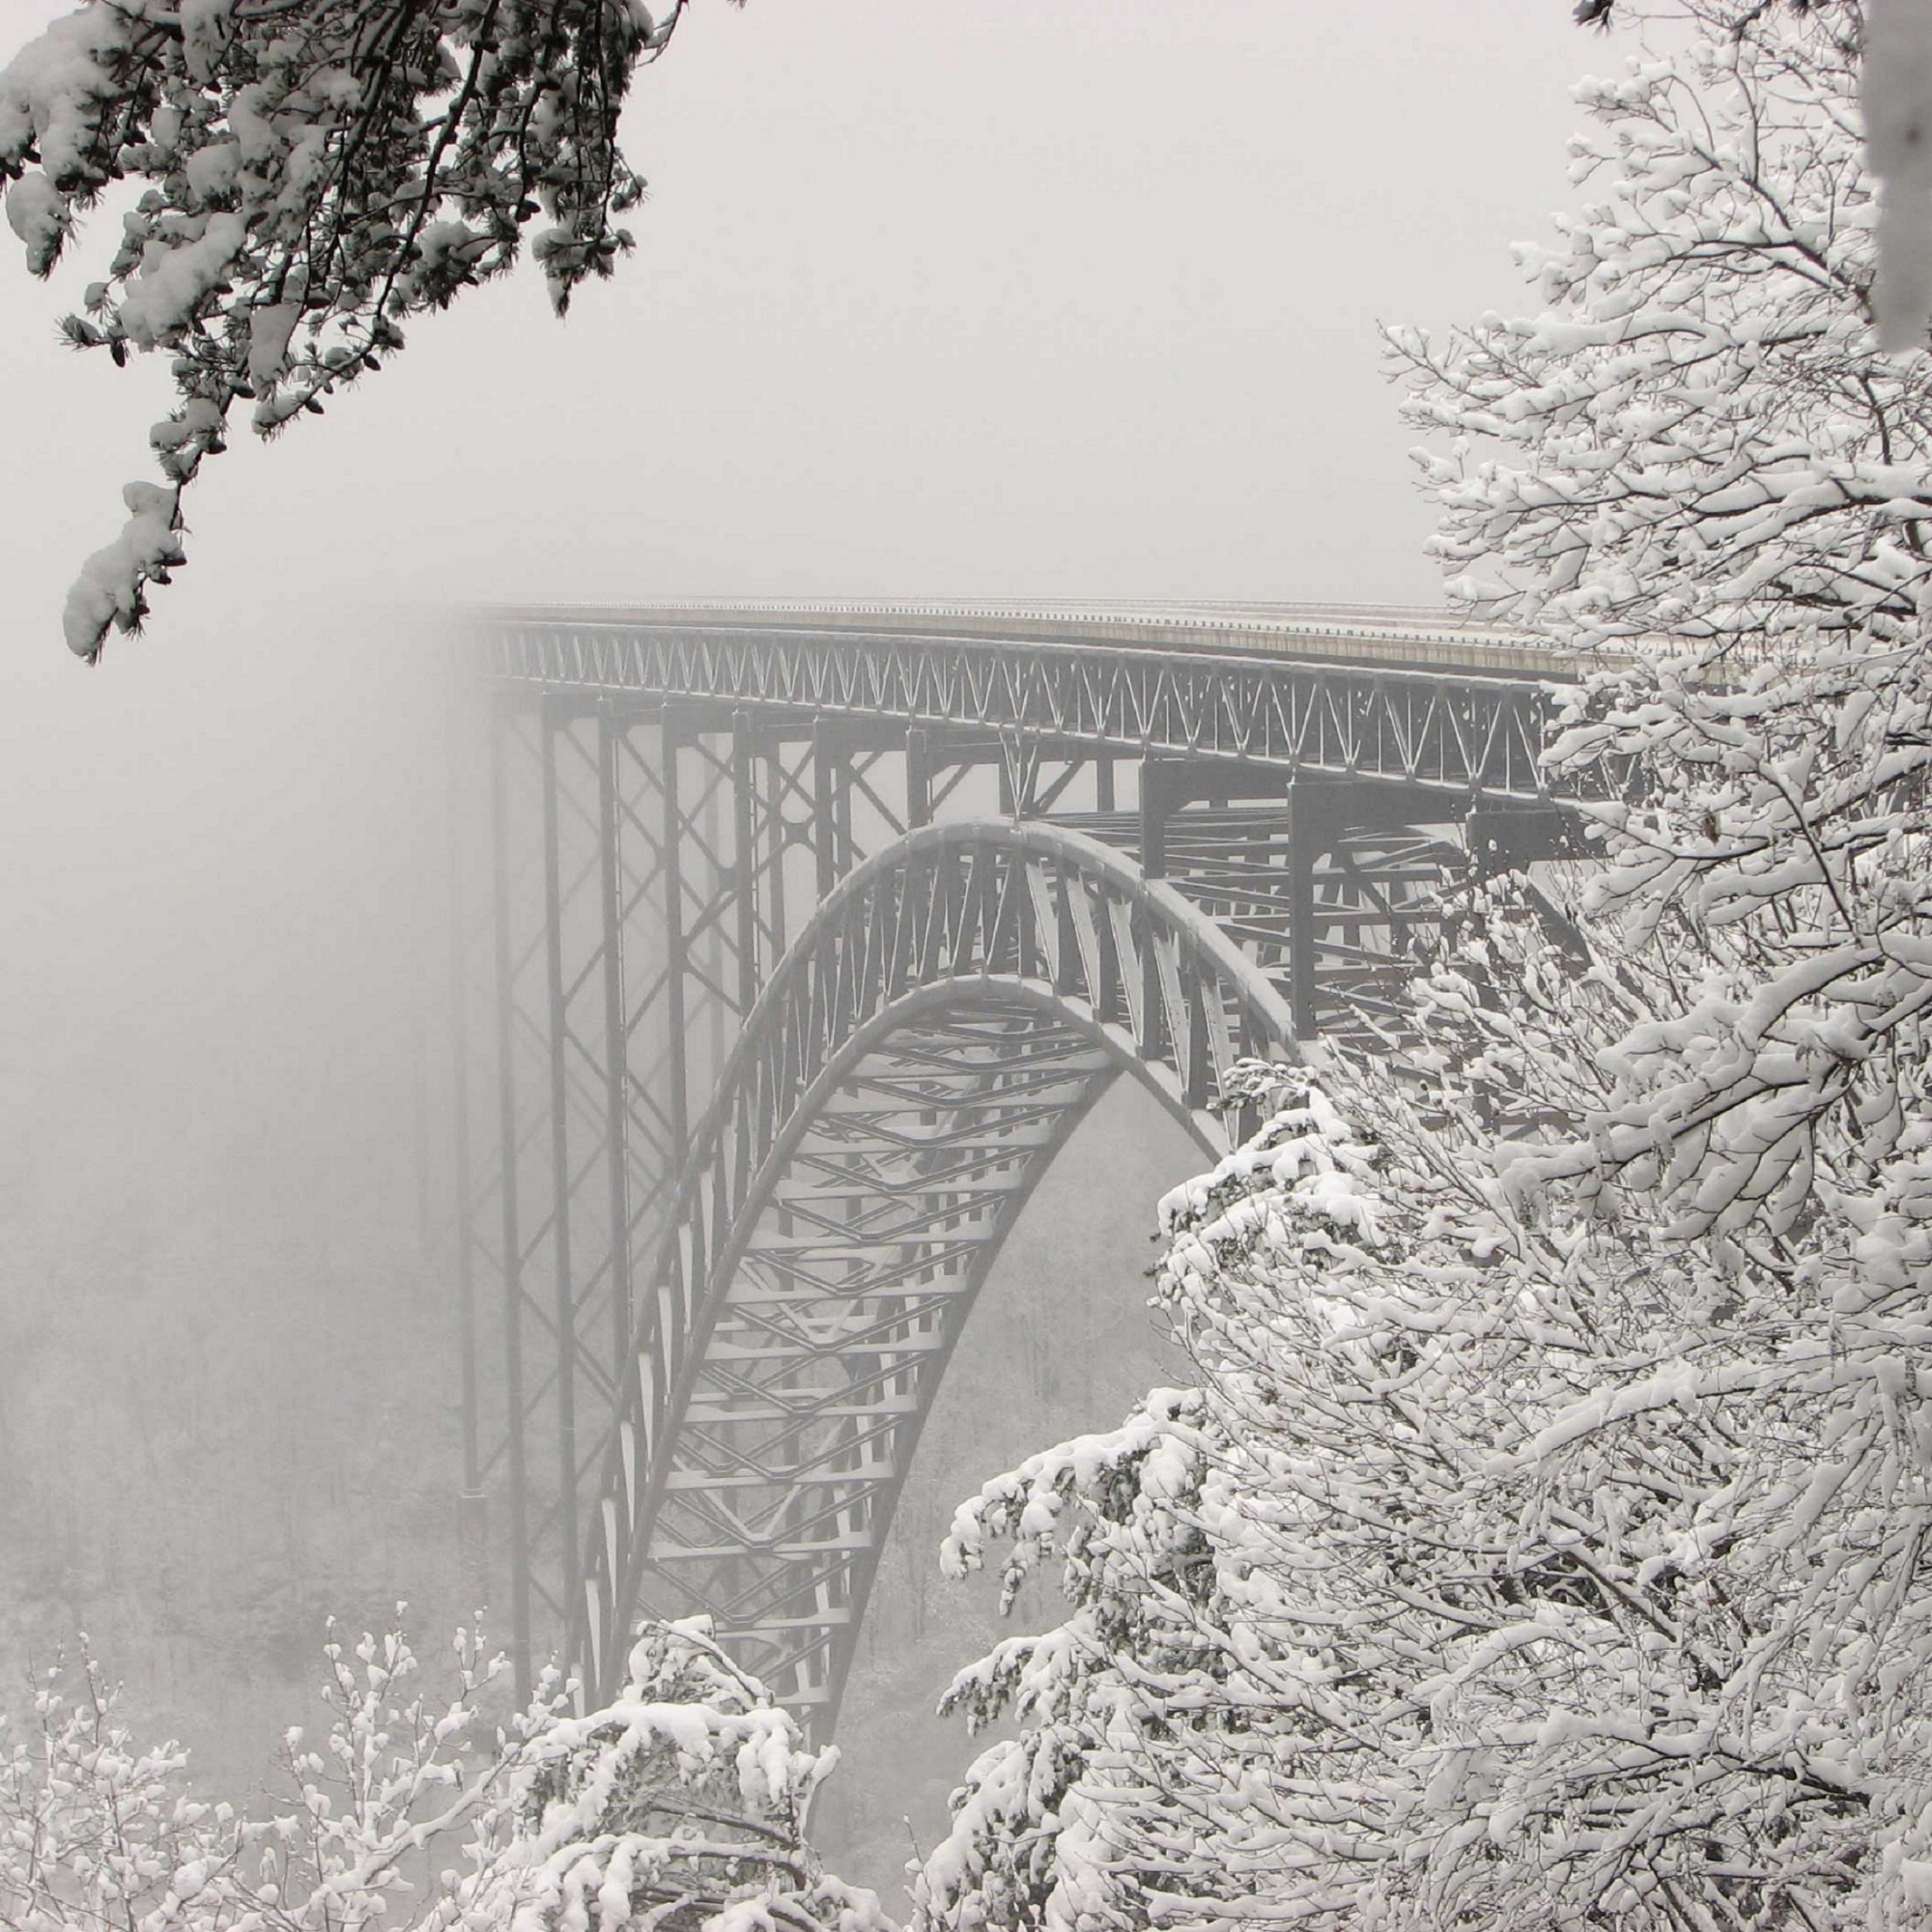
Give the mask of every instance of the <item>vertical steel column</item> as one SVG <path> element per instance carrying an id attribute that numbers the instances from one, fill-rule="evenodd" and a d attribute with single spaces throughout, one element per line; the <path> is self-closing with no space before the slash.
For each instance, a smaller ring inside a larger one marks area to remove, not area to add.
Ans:
<path id="1" fill-rule="evenodd" d="M 428 1252 L 433 1218 L 430 1201 L 430 1154 L 429 1047 L 430 1021 L 427 1009 L 428 988 L 419 987 L 412 1029 L 413 1080 L 412 1132 L 416 1241 L 419 1250 Z M 427 889 L 421 897 L 425 914 L 432 901 Z"/>
<path id="2" fill-rule="evenodd" d="M 598 710 L 598 827 L 604 1007 L 604 1093 L 608 1202 L 610 1244 L 612 1355 L 614 1375 L 626 1357 L 632 1321 L 631 1222 L 628 1122 L 628 1036 L 622 944 L 622 904 L 619 778 L 621 727 L 613 708 L 606 702 Z M 574 1617 L 578 1607 L 574 1601 L 568 1607 Z"/>
<path id="3" fill-rule="evenodd" d="M 855 847 L 852 798 L 856 788 L 854 776 L 854 752 L 850 744 L 841 738 L 837 745 L 833 768 L 837 838 L 836 859 L 838 875 L 842 878 L 854 866 Z"/>
<path id="4" fill-rule="evenodd" d="M 837 844 L 838 830 L 838 798 L 835 777 L 834 729 L 829 722 L 820 717 L 814 720 L 812 731 L 813 834 L 818 894 L 821 902 L 832 893 L 839 875 Z"/>
<path id="5" fill-rule="evenodd" d="M 1166 878 L 1167 871 L 1166 824 L 1169 806 L 1162 760 L 1148 756 L 1141 760 L 1139 790 L 1141 865 L 1143 873 L 1150 878 Z"/>
<path id="6" fill-rule="evenodd" d="M 908 730 L 904 754 L 908 828 L 929 824 L 932 817 L 932 766 L 927 732 L 923 727 L 914 726 Z"/>
<path id="7" fill-rule="evenodd" d="M 1307 784 L 1291 783 L 1286 793 L 1289 823 L 1288 920 L 1289 944 L 1290 1006 L 1296 1038 L 1304 1042 L 1315 1038 L 1318 1026 L 1314 866 L 1321 838 L 1315 790 Z"/>
<path id="8" fill-rule="evenodd" d="M 1162 760 L 1144 757 L 1140 771 L 1141 862 L 1143 874 L 1151 879 L 1165 878 L 1168 871 L 1167 822 L 1170 800 Z M 1143 1054 L 1152 1056 L 1160 1052 L 1164 1030 L 1162 1022 L 1163 1006 L 1155 939 L 1148 916 L 1142 914 L 1141 1016 L 1139 1046 Z"/>
<path id="9" fill-rule="evenodd" d="M 562 913 L 556 740 L 568 725 L 550 701 L 544 702 L 540 713 L 547 988 L 550 1021 L 548 1040 L 552 1174 L 551 1229 L 555 1275 L 554 1309 L 560 1536 L 564 1614 L 574 1621 L 580 1598 L 575 1410 L 576 1315 L 571 1244 L 571 1178 L 568 1142 L 568 1074 L 566 1054 L 569 1024 L 562 968 Z"/>
<path id="10" fill-rule="evenodd" d="M 512 1593 L 512 1654 L 518 1705 L 527 1705 L 532 1687 L 528 1517 L 521 1341 L 522 1258 L 518 1215 L 515 1098 L 513 1059 L 514 1024 L 510 924 L 507 781 L 504 742 L 509 733 L 509 699 L 499 697 L 494 710 L 491 752 L 493 862 L 500 1101 L 500 1152 L 502 1222 L 508 1481 L 509 1488 Z"/>
<path id="11" fill-rule="evenodd" d="M 727 954 L 731 946 L 721 904 L 722 896 L 732 889 L 724 853 L 721 781 L 734 767 L 718 754 L 715 736 L 698 736 L 699 797 L 696 832 L 700 865 L 709 869 L 700 901 L 698 935 L 703 952 L 695 968 L 699 985 L 710 990 L 704 1002 L 708 1014 L 706 1052 L 700 1078 L 703 1094 L 708 1095 L 721 1075 L 728 1050 L 728 1017 L 730 1009 Z"/>
<path id="12" fill-rule="evenodd" d="M 1185 1100 L 1190 1108 L 1202 1109 L 1212 1100 L 1213 1071 L 1206 1002 L 1220 997 L 1211 980 L 1190 971 L 1184 974 L 1183 986 L 1187 1012 L 1188 1039 L 1186 1042 Z"/>
<path id="13" fill-rule="evenodd" d="M 663 844 L 661 855 L 665 928 L 668 1076 L 670 1090 L 666 1112 L 670 1135 L 670 1178 L 674 1178 L 688 1144 L 688 1096 L 686 1042 L 686 955 L 683 915 L 684 884 L 682 874 L 682 822 L 678 770 L 679 722 L 674 708 L 665 706 L 660 719 L 661 785 L 663 802 Z"/>
<path id="14" fill-rule="evenodd" d="M 458 1507 L 459 1539 L 469 1586 L 480 1602 L 485 1563 L 474 1268 L 476 1238 L 470 1126 L 469 1007 L 464 963 L 468 938 L 463 883 L 461 784 L 454 725 L 448 742 L 448 911 L 449 923 L 450 1023 L 454 1138 L 452 1148 L 456 1282 L 458 1313 L 463 1480 Z"/>
<path id="15" fill-rule="evenodd" d="M 765 802 L 767 856 L 766 863 L 771 954 L 773 963 L 783 957 L 788 940 L 785 872 L 788 840 L 783 809 L 786 784 L 783 739 L 773 740 L 766 764 L 767 782 Z"/>
<path id="16" fill-rule="evenodd" d="M 736 930 L 738 956 L 737 996 L 740 1017 L 749 1015 L 760 986 L 757 935 L 758 862 L 754 839 L 755 772 L 754 742 L 749 715 L 741 708 L 734 713 L 732 727 L 732 778 Z"/>
<path id="17" fill-rule="evenodd" d="M 1100 752 L 1094 758 L 1096 812 L 1112 814 L 1116 808 L 1114 762 L 1112 753 Z"/>

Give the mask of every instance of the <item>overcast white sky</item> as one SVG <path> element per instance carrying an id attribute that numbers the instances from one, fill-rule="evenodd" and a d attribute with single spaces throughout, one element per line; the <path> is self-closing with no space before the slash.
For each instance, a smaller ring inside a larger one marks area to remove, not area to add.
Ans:
<path id="1" fill-rule="evenodd" d="M 390 675 L 344 606 L 494 598 L 610 599 L 681 593 L 1424 599 L 1434 594 L 1391 395 L 1378 375 L 1377 319 L 1438 322 L 1522 299 L 1506 249 L 1564 200 L 1570 82 L 1620 50 L 1570 26 L 1566 0 L 984 0 L 970 8 L 891 0 L 698 0 L 668 58 L 641 80 L 627 143 L 652 184 L 634 257 L 560 327 L 530 278 L 465 298 L 362 390 L 268 449 L 238 445 L 191 494 L 192 563 L 140 640 L 117 640 L 91 674 L 62 648 L 58 606 L 74 567 L 117 526 L 119 484 L 146 470 L 145 430 L 166 404 L 161 372 L 65 352 L 53 325 L 110 249 L 102 221 L 53 290 L 28 281 L 0 233 L 8 441 L 0 655 L 0 874 L 10 1030 L 42 1054 L 116 1026 L 190 1039 L 256 986 L 325 964 L 331 896 L 380 843 L 415 723 L 382 722 Z M 58 8 L 0 0 L 0 39 L 10 50 Z M 263 1005 L 262 1028 L 310 1024 Z"/>
<path id="2" fill-rule="evenodd" d="M 667 59 L 640 81 L 627 143 L 653 184 L 631 262 L 560 328 L 529 278 L 466 297 L 328 418 L 215 464 L 193 498 L 196 586 L 164 598 L 150 644 L 116 652 L 110 682 L 136 658 L 191 655 L 211 623 L 348 596 L 626 597 L 670 591 L 1388 598 L 1433 594 L 1389 395 L 1377 376 L 1376 319 L 1442 320 L 1518 298 L 1505 248 L 1562 199 L 1568 82 L 1612 50 L 1570 26 L 1564 0 L 992 0 L 968 9 L 877 0 L 698 0 Z M 8 623 L 49 628 L 70 560 L 110 533 L 122 478 L 144 472 L 143 434 L 159 376 L 65 354 L 52 336 L 58 296 L 14 274 L 0 282 L 14 454 L 8 532 Z M 38 0 L 0 0 L 0 38 L 11 44 L 54 9 Z M 109 246 L 104 224 L 80 245 L 76 286 Z"/>
<path id="3" fill-rule="evenodd" d="M 167 395 L 164 374 L 61 349 L 55 323 L 112 250 L 103 217 L 52 290 L 28 281 L 0 228 L 5 445 L 0 556 L 0 1335 L 50 1292 L 33 1255 L 97 1252 L 100 1232 L 188 1228 L 186 1280 L 255 1268 L 248 1224 L 287 1234 L 274 1288 L 301 1292 L 304 1258 L 410 1191 L 415 999 L 440 1004 L 437 883 L 411 868 L 437 799 L 440 742 L 410 630 L 352 614 L 403 602 L 807 595 L 1429 600 L 1435 592 L 1392 393 L 1378 375 L 1378 319 L 1438 324 L 1524 299 L 1507 250 L 1564 201 L 1570 83 L 1623 51 L 1570 26 L 1566 0 L 698 0 L 668 58 L 641 79 L 626 139 L 652 186 L 633 259 L 558 326 L 532 277 L 466 297 L 359 391 L 265 450 L 242 437 L 190 494 L 191 562 L 140 640 L 116 640 L 89 672 L 61 644 L 63 592 L 82 557 L 110 538 Z M 0 0 L 0 56 L 62 8 Z"/>

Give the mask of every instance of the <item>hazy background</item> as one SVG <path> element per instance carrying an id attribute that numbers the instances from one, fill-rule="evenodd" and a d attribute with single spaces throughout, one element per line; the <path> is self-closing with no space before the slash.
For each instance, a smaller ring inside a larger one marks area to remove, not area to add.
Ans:
<path id="1" fill-rule="evenodd" d="M 330 1606 L 362 1618 L 406 1594 L 434 1620 L 460 1610 L 445 1231 L 416 1227 L 417 1064 L 440 1016 L 418 834 L 434 826 L 441 715 L 422 610 L 456 601 L 796 595 L 1430 600 L 1435 591 L 1374 323 L 1450 320 L 1521 300 L 1506 248 L 1564 200 L 1569 82 L 1622 51 L 1569 26 L 1568 0 L 989 1 L 970 9 L 866 0 L 700 0 L 634 98 L 627 146 L 652 184 L 633 259 L 560 327 L 528 276 L 466 298 L 326 418 L 214 461 L 189 500 L 191 562 L 140 640 L 116 640 L 90 674 L 59 643 L 60 599 L 80 560 L 110 537 L 165 398 L 164 372 L 64 352 L 53 326 L 111 248 L 104 216 L 51 290 L 0 274 L 7 430 L 0 644 L 0 1674 L 84 1623 L 154 1715 L 202 1741 L 212 1776 L 253 1774 Z M 1132 1115 L 1132 1172 L 1100 1151 L 1034 1213 L 1060 1239 L 1027 1246 L 975 1339 L 994 1380 L 1018 1310 L 1059 1297 L 1073 1338 L 1140 1299 L 1154 1187 L 1189 1156 Z M 1130 1344 L 1078 1385 L 1031 1372 L 1003 1424 L 1016 1445 L 1107 1421 L 1145 1376 L 1139 1316 Z M 968 1418 L 906 1516 L 922 1539 L 1005 1450 Z M 950 1659 L 902 1666 L 872 1654 L 854 1714 L 929 1703 Z M 892 1559 L 908 1645 L 927 1550 L 910 1535 Z M 7 49 L 61 8 L 0 0 Z"/>

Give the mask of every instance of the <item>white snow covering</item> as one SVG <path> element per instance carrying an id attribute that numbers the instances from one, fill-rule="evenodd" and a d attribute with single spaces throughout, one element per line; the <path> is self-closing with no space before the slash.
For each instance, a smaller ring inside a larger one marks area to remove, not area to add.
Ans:
<path id="1" fill-rule="evenodd" d="M 106 86 L 100 58 L 124 43 L 128 28 L 128 16 L 112 5 L 89 4 L 51 22 L 0 71 L 0 154 L 19 155 L 30 145 L 38 148 L 43 168 L 54 181 L 65 180 L 82 172 L 86 144 L 95 127 L 99 101 Z"/>
<path id="2" fill-rule="evenodd" d="M 181 221 L 171 234 L 150 240 L 143 249 L 139 271 L 129 283 L 119 305 L 119 319 L 130 338 L 142 348 L 153 348 L 190 317 L 200 299 L 225 280 L 247 240 L 246 224 L 238 213 L 223 212 Z"/>
<path id="3" fill-rule="evenodd" d="M 302 305 L 296 302 L 259 307 L 250 312 L 248 368 L 249 384 L 258 398 L 264 398 L 286 370 L 290 342 L 302 314 Z"/>
<path id="4" fill-rule="evenodd" d="M 26 246 L 31 272 L 44 273 L 57 256 L 71 222 L 67 199 L 58 193 L 44 172 L 30 170 L 6 187 L 5 213 L 12 232 Z"/>
<path id="5" fill-rule="evenodd" d="M 149 434 L 150 444 L 159 452 L 173 452 L 197 437 L 204 437 L 219 432 L 221 420 L 218 407 L 208 399 L 196 398 L 186 404 L 178 416 L 151 426 Z"/>
<path id="6" fill-rule="evenodd" d="M 95 658 L 106 629 L 116 623 L 129 628 L 137 621 L 142 609 L 142 587 L 149 578 L 183 560 L 178 536 L 178 492 L 163 486 L 136 481 L 127 484 L 122 494 L 130 518 L 116 540 L 89 557 L 68 593 L 64 614 L 64 632 L 69 649 L 84 659 Z"/>
<path id="7" fill-rule="evenodd" d="M 206 79 L 212 73 L 226 38 L 236 0 L 177 0 L 176 11 L 183 38 L 184 61 L 189 72 L 198 79 Z"/>

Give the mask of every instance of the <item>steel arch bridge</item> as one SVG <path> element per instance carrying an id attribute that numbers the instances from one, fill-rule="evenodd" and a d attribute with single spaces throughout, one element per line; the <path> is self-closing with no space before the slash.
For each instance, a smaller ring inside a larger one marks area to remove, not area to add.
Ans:
<path id="1" fill-rule="evenodd" d="M 1434 882 L 1469 856 L 1508 864 L 1556 848 L 1563 820 L 1537 769 L 1550 688 L 1570 667 L 1519 639 L 1393 610 L 688 607 L 485 614 L 474 620 L 489 687 L 483 832 L 468 852 L 458 981 L 459 1262 L 466 1493 L 502 1534 L 518 1671 L 555 1644 L 595 1695 L 614 1691 L 635 1619 L 709 1609 L 734 1652 L 823 1736 L 834 1721 L 870 1585 L 922 1424 L 976 1296 L 1026 1198 L 1097 1096 L 1123 1072 L 1146 1084 L 1209 1150 L 1222 1145 L 1217 1080 L 1241 1056 L 1292 1054 L 1326 1028 L 1390 1028 Z"/>

